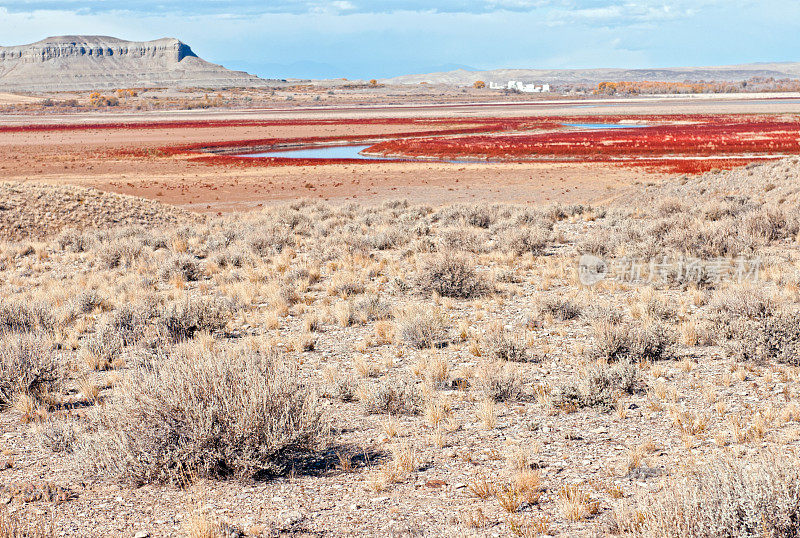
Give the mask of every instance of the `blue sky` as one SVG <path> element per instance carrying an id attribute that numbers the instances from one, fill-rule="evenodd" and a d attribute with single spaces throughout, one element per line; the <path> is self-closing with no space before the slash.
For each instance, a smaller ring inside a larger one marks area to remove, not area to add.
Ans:
<path id="1" fill-rule="evenodd" d="M 50 35 L 79 34 L 103 34 L 139 41 L 171 36 L 185 41 L 204 59 L 267 77 L 329 77 L 370 78 L 451 69 L 461 66 L 479 69 L 510 68 L 673 67 L 775 61 L 800 61 L 800 0 L 446 0 L 433 3 L 417 0 L 279 0 L 268 1 L 176 0 L 171 1 L 129 0 L 124 2 L 92 0 L 0 0 L 0 45 L 29 43 Z"/>

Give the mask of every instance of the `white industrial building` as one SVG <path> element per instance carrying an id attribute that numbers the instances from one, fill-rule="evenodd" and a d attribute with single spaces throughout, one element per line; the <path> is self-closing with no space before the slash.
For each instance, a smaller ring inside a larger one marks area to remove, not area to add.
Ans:
<path id="1" fill-rule="evenodd" d="M 509 81 L 506 86 L 492 82 L 489 83 L 490 89 L 505 89 L 518 91 L 524 93 L 535 93 L 550 92 L 551 90 L 549 84 L 544 84 L 541 86 L 537 86 L 534 84 L 526 84 L 520 81 Z"/>

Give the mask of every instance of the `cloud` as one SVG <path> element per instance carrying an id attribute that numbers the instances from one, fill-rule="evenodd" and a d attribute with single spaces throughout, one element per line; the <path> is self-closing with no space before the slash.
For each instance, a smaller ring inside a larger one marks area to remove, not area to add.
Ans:
<path id="1" fill-rule="evenodd" d="M 671 10 L 673 5 L 677 13 L 696 6 L 723 4 L 722 0 L 673 0 L 668 5 L 662 0 L 644 0 L 623 2 L 616 0 L 439 0 L 433 5 L 427 0 L 273 0 L 266 2 L 259 0 L 241 0 L 234 2 L 222 0 L 180 0 L 169 2 L 161 0 L 128 0 L 123 3 L 100 0 L 5 0 L 4 7 L 13 13 L 38 11 L 69 11 L 89 14 L 125 11 L 136 13 L 179 13 L 188 15 L 217 14 L 231 15 L 329 13 L 343 12 L 366 13 L 420 12 L 481 14 L 499 11 L 571 13 L 576 16 L 592 17 L 605 14 L 618 15 L 622 13 L 662 12 Z M 745 0 L 745 3 L 757 3 L 752 0 Z"/>

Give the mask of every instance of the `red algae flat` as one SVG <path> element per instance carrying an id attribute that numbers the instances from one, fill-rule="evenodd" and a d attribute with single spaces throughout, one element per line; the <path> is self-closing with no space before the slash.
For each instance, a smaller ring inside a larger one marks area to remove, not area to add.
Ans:
<path id="1" fill-rule="evenodd" d="M 627 167 L 641 167 L 672 173 L 700 173 L 714 169 L 726 169 L 769 158 L 800 153 L 800 116 L 794 115 L 638 115 L 452 118 L 399 119 L 395 118 L 353 119 L 346 122 L 351 125 L 391 125 L 417 128 L 384 133 L 323 136 L 247 138 L 170 145 L 157 148 L 114 148 L 108 156 L 185 156 L 194 162 L 238 167 L 303 166 L 331 164 L 361 164 L 412 159 L 448 161 L 469 160 L 499 162 L 526 162 L 530 161 L 604 163 Z M 341 124 L 341 120 L 288 120 L 256 121 L 238 120 L 234 121 L 155 122 L 80 125 L 72 127 L 83 129 L 136 129 L 252 127 L 256 128 L 333 126 Z M 378 158 L 369 161 L 358 159 L 307 159 L 271 157 L 241 158 L 231 154 L 256 150 L 347 143 L 373 144 L 367 151 Z M 608 124 L 612 129 L 569 128 L 569 124 Z M 58 130 L 64 126 L 32 126 L 5 129 Z"/>
<path id="2" fill-rule="evenodd" d="M 584 130 L 562 130 L 524 134 L 498 134 L 455 137 L 413 138 L 380 142 L 369 149 L 370 154 L 381 154 L 390 157 L 422 157 L 446 160 L 471 158 L 495 161 L 540 160 L 573 160 L 579 162 L 617 162 L 623 165 L 657 166 L 664 170 L 691 173 L 742 165 L 769 156 L 775 158 L 789 154 L 800 154 L 800 116 L 705 116 L 626 116 L 602 117 L 603 123 L 618 125 L 622 122 L 641 122 L 646 126 L 631 124 L 632 129 Z M 580 123 L 588 118 L 563 117 L 561 123 Z M 641 164 L 633 159 L 645 159 Z M 709 158 L 697 162 L 698 157 Z M 598 118 L 589 118 L 595 124 Z"/>

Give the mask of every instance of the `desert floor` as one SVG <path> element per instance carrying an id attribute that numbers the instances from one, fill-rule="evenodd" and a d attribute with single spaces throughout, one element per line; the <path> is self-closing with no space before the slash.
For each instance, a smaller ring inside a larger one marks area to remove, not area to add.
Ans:
<path id="1" fill-rule="evenodd" d="M 433 129 L 471 126 L 459 120 L 487 114 L 483 105 L 406 110 L 194 112 L 176 115 L 108 115 L 0 119 L 0 411 L 0 537 L 25 536 L 644 536 L 787 535 L 800 518 L 800 359 L 800 211 L 800 160 L 797 156 L 731 170 L 679 176 L 605 164 L 458 164 L 409 162 L 243 167 L 162 152 L 164 147 L 231 140 L 385 135 L 433 128 L 428 124 L 353 122 L 381 118 L 446 118 Z M 681 113 L 798 114 L 795 101 L 665 99 L 647 102 L 547 103 L 492 106 L 490 116 Z M 196 126 L 76 128 L 78 124 L 172 121 L 196 121 Z M 208 126 L 208 120 L 241 120 L 290 120 L 288 124 Z M 609 270 L 597 282 L 585 276 L 597 259 Z M 335 120 L 321 125 L 297 125 L 298 120 Z M 65 129 L 18 129 L 48 123 Z"/>

